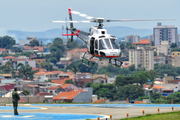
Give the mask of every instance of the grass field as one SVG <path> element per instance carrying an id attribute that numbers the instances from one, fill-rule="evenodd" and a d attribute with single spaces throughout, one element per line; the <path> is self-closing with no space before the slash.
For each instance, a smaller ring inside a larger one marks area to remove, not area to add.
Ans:
<path id="1" fill-rule="evenodd" d="M 148 114 L 144 116 L 130 118 L 122 119 L 120 120 L 180 120 L 180 111 L 176 112 L 165 113 L 157 114 Z"/>

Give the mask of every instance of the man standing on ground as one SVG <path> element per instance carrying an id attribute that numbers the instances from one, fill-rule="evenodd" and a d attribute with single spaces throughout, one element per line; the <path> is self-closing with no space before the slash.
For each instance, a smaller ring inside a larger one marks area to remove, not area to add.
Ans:
<path id="1" fill-rule="evenodd" d="M 18 100 L 20 100 L 20 98 L 17 92 L 17 88 L 14 88 L 14 91 L 12 93 L 12 99 L 14 110 L 14 115 L 18 115 L 17 109 L 18 105 Z"/>

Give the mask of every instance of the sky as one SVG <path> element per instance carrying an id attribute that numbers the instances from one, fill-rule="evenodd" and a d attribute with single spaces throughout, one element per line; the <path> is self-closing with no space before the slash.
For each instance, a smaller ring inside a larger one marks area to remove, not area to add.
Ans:
<path id="1" fill-rule="evenodd" d="M 174 25 L 180 29 L 180 17 L 179 13 L 180 9 L 180 0 L 0 0 L 0 30 L 9 30 L 34 31 L 43 31 L 56 28 L 61 28 L 66 24 L 53 23 L 49 21 L 54 20 L 65 20 L 66 17 L 68 17 L 68 9 L 70 6 L 72 10 L 81 12 L 90 16 L 96 17 L 100 17 L 108 19 L 177 19 L 172 21 L 162 21 L 162 25 Z M 123 22 L 105 23 L 104 26 L 107 27 L 118 26 L 122 26 L 131 27 L 137 29 L 151 29 L 156 26 L 158 21 L 147 21 L 143 22 Z M 89 28 L 92 26 L 97 24 L 94 23 L 76 23 L 74 26 L 78 28 Z M 73 15 L 73 20 L 87 20 L 84 18 L 80 17 L 76 15 Z"/>

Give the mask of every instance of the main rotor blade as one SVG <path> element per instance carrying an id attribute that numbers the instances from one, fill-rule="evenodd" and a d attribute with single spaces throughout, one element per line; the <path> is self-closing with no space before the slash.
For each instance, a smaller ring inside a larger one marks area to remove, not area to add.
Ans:
<path id="1" fill-rule="evenodd" d="M 90 21 L 52 21 L 50 22 L 57 23 L 64 23 L 68 22 L 69 23 L 90 23 Z"/>
<path id="2" fill-rule="evenodd" d="M 138 19 L 130 20 L 132 19 L 128 20 L 104 20 L 104 22 L 122 22 L 135 21 L 156 21 L 169 20 L 176 20 L 174 19 Z"/>
<path id="3" fill-rule="evenodd" d="M 94 17 L 89 16 L 85 14 L 83 14 L 77 11 L 71 11 L 71 13 L 78 15 L 87 19 L 94 19 Z"/>

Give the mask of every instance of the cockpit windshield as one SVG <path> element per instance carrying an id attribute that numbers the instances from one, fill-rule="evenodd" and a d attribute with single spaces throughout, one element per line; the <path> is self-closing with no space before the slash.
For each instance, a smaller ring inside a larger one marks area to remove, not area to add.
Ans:
<path id="1" fill-rule="evenodd" d="M 106 48 L 106 47 L 102 39 L 100 39 L 99 42 L 99 50 L 107 49 Z"/>
<path id="2" fill-rule="evenodd" d="M 113 49 L 119 49 L 118 44 L 118 43 L 117 39 L 111 38 L 110 39 Z"/>
<path id="3" fill-rule="evenodd" d="M 119 49 L 119 45 L 118 47 L 119 43 L 118 45 L 118 40 L 114 38 L 109 38 L 111 39 L 107 38 L 103 38 L 105 39 L 99 39 L 99 50 L 108 49 Z"/>
<path id="4" fill-rule="evenodd" d="M 109 39 L 104 39 L 104 41 L 107 47 L 107 49 L 112 49 L 111 46 Z"/>

